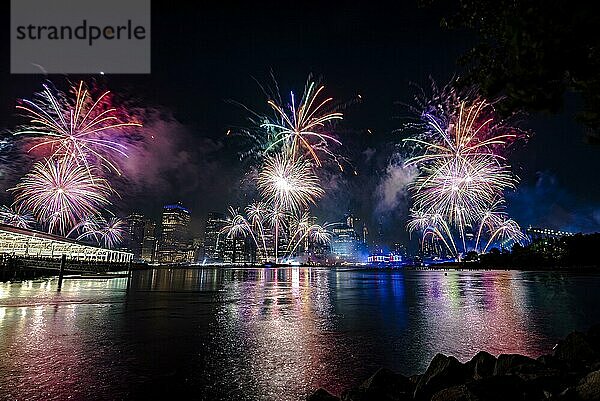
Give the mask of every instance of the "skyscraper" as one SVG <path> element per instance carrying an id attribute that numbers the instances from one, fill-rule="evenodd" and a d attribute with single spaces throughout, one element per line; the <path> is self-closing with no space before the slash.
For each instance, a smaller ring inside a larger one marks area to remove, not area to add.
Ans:
<path id="1" fill-rule="evenodd" d="M 144 232 L 142 248 L 142 260 L 148 263 L 152 263 L 155 262 L 155 255 L 157 243 L 156 236 L 156 222 L 150 219 L 146 219 L 144 223 Z"/>
<path id="2" fill-rule="evenodd" d="M 125 245 L 128 251 L 133 253 L 133 260 L 137 261 L 141 260 L 142 256 L 142 246 L 144 234 L 144 216 L 138 213 L 131 213 L 126 219 L 127 226 L 126 227 Z"/>
<path id="3" fill-rule="evenodd" d="M 163 263 L 172 263 L 189 262 L 189 247 L 187 243 L 189 232 L 189 226 L 191 218 L 191 212 L 180 203 L 164 205 L 161 222 L 161 232 L 158 245 L 157 258 L 158 262 Z"/>
<path id="4" fill-rule="evenodd" d="M 332 227 L 331 253 L 341 261 L 354 261 L 356 258 L 358 237 L 354 229 L 345 223 L 339 223 Z"/>
<path id="5" fill-rule="evenodd" d="M 367 253 L 366 247 L 366 226 L 361 226 L 360 219 L 348 213 L 343 221 L 332 226 L 332 237 L 330 247 L 331 253 L 337 261 L 344 262 L 355 262 L 360 260 L 362 255 Z"/>
<path id="6" fill-rule="evenodd" d="M 209 212 L 207 217 L 205 230 L 204 247 L 204 260 L 209 263 L 214 262 L 222 262 L 224 257 L 224 250 L 225 246 L 224 241 L 225 236 L 221 232 L 221 231 L 225 225 L 225 217 L 223 213 L 215 212 Z"/>

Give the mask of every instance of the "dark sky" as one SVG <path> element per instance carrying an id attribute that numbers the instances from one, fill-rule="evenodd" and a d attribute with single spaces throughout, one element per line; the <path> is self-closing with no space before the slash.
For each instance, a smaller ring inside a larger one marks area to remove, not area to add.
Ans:
<path id="1" fill-rule="evenodd" d="M 444 10 L 420 9 L 412 1 L 400 2 L 393 9 L 372 1 L 359 4 L 325 4 L 246 2 L 240 4 L 222 3 L 217 7 L 194 2 L 152 2 L 152 75 L 95 76 L 112 91 L 121 93 L 138 106 L 153 110 L 154 122 L 148 126 L 164 139 L 144 159 L 131 161 L 129 181 L 120 185 L 122 199 L 115 201 L 114 209 L 121 215 L 135 209 L 157 216 L 163 203 L 180 200 L 192 209 L 196 229 L 200 228 L 208 210 L 224 210 L 228 204 L 243 206 L 245 201 L 238 184 L 248 166 L 237 158 L 241 142 L 224 136 L 228 127 L 243 124 L 244 114 L 227 100 L 234 99 L 261 111 L 268 111 L 264 96 L 253 79 L 268 83 L 269 72 L 273 71 L 283 92 L 300 91 L 309 73 L 323 78 L 328 94 L 340 100 L 350 100 L 360 93 L 364 101 L 345 110 L 346 119 L 339 126 L 339 135 L 360 175 L 336 174 L 328 179 L 329 193 L 316 211 L 326 221 L 338 220 L 349 208 L 366 221 L 374 233 L 380 221 L 387 240 L 405 239 L 405 203 L 400 196 L 395 211 L 382 206 L 377 189 L 383 179 L 398 136 L 393 130 L 399 128 L 406 111 L 394 102 L 410 103 L 415 90 L 408 83 L 413 82 L 427 87 L 429 75 L 442 84 L 461 71 L 455 60 L 475 41 L 468 33 L 442 30 L 438 22 Z M 583 143 L 583 130 L 572 118 L 577 106 L 577 98 L 573 95 L 564 111 L 554 116 L 534 115 L 525 124 L 536 132 L 533 139 L 514 155 L 512 162 L 522 182 L 517 192 L 509 195 L 509 210 L 522 225 L 547 225 L 556 228 L 589 231 L 599 230 L 600 220 L 600 186 L 595 175 L 600 165 L 600 148 Z M 65 86 L 65 76 L 29 76 L 9 74 L 9 22 L 8 1 L 0 14 L 4 24 L 1 43 L 4 56 L 0 65 L 0 127 L 9 130 L 21 121 L 14 115 L 15 98 L 31 96 L 45 79 L 50 79 L 58 86 Z M 0 178 L 0 189 L 8 188 L 21 172 L 12 158 L 4 163 L 11 168 Z"/>

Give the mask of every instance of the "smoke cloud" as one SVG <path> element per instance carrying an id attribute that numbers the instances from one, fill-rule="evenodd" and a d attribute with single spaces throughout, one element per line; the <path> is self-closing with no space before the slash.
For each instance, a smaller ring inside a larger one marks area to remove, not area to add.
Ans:
<path id="1" fill-rule="evenodd" d="M 587 233 L 600 231 L 600 207 L 583 202 L 563 188 L 555 175 L 547 171 L 537 173 L 537 181 L 532 185 L 522 185 L 513 193 L 507 195 L 509 214 L 515 217 L 520 224 L 525 227 L 529 225 L 573 232 L 582 232 Z"/>
<path id="2" fill-rule="evenodd" d="M 413 166 L 405 167 L 403 158 L 399 153 L 395 153 L 391 158 L 384 174 L 376 190 L 376 212 L 385 214 L 393 212 L 406 214 L 409 202 L 408 185 L 413 182 L 417 175 L 417 169 Z"/>

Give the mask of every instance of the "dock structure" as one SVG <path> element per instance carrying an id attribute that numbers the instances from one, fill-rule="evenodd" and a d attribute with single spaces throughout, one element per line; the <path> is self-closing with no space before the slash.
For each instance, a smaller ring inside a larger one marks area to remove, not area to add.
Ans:
<path id="1" fill-rule="evenodd" d="M 132 261 L 133 257 L 132 253 L 124 251 L 108 249 L 84 243 L 71 239 L 38 231 L 11 226 L 0 223 L 0 255 L 21 258 L 52 259 L 60 260 L 64 254 L 68 261 L 79 262 L 128 263 Z"/>

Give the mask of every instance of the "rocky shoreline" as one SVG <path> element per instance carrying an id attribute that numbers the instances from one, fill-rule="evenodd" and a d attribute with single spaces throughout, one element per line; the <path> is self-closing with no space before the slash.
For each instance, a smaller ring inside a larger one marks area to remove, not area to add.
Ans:
<path id="1" fill-rule="evenodd" d="M 533 401 L 543 400 L 582 401 L 600 400 L 600 324 L 589 329 L 587 333 L 573 332 L 555 346 L 552 353 L 535 359 L 517 354 L 502 354 L 496 357 L 484 351 L 480 352 L 467 362 L 462 363 L 452 356 L 437 354 L 433 359 L 424 373 L 406 377 L 384 368 L 380 369 L 358 387 L 345 390 L 339 398 L 320 388 L 308 397 L 307 401 L 497 401 L 510 401 L 514 400 Z"/>

